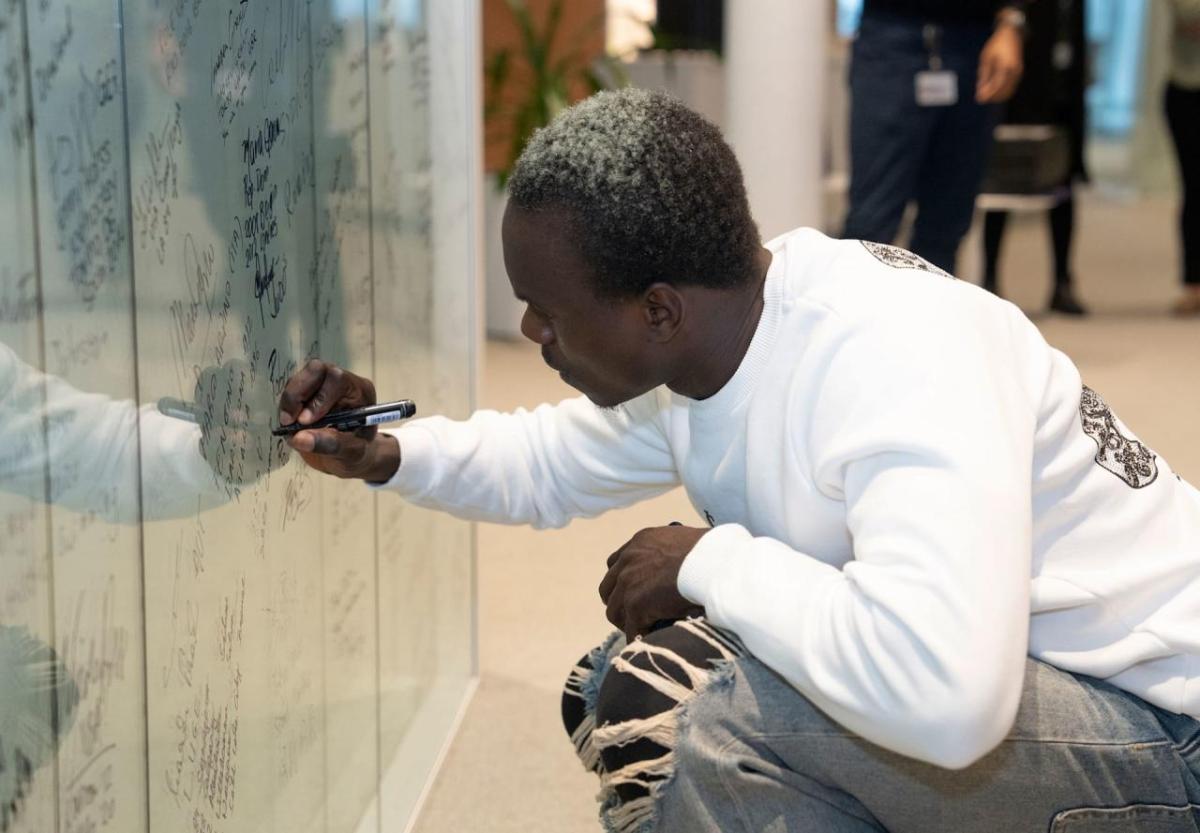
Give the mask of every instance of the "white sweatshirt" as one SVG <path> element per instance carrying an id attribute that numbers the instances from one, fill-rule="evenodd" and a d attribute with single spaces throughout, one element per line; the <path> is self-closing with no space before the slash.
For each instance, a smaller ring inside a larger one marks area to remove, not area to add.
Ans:
<path id="1" fill-rule="evenodd" d="M 698 512 L 714 525 L 682 564 L 678 589 L 831 717 L 861 736 L 892 751 L 946 767 L 966 767 L 1003 740 L 1016 714 L 1026 653 L 1066 670 L 1102 678 L 1170 711 L 1200 716 L 1200 494 L 1134 438 L 1017 308 L 898 249 L 855 241 L 836 241 L 804 228 L 773 241 L 763 313 L 751 346 L 735 376 L 712 398 L 695 402 L 660 388 L 607 413 L 580 398 L 509 414 L 481 411 L 464 423 L 430 417 L 397 430 L 403 463 L 388 485 L 415 503 L 474 519 L 556 526 L 658 494 L 682 482 Z"/>

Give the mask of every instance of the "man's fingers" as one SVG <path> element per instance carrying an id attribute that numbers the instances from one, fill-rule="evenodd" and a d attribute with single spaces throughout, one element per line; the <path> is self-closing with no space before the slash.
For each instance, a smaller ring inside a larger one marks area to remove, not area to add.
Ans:
<path id="1" fill-rule="evenodd" d="M 622 630 L 626 633 L 627 641 L 631 641 L 635 638 L 646 635 L 656 620 L 650 620 L 643 616 L 630 615 L 625 622 L 625 626 Z"/>
<path id="2" fill-rule="evenodd" d="M 606 603 L 606 619 L 619 630 L 625 631 L 624 622 L 623 593 L 613 592 Z"/>
<path id="3" fill-rule="evenodd" d="M 315 443 L 314 432 L 310 431 L 301 431 L 284 438 L 286 444 L 298 452 L 307 453 L 312 453 Z"/>
<path id="4" fill-rule="evenodd" d="M 987 103 L 1007 100 L 1012 95 L 1022 76 L 1023 68 L 1020 64 L 1014 64 L 996 56 L 989 56 L 982 61 L 979 69 L 976 94 L 977 102 Z"/>
<path id="5" fill-rule="evenodd" d="M 602 600 L 607 603 L 621 573 L 621 568 L 618 566 L 622 556 L 629 544 L 628 542 L 609 556 L 606 562 L 608 570 L 598 589 Z"/>
<path id="6" fill-rule="evenodd" d="M 607 604 L 612 594 L 617 582 L 619 575 L 619 570 L 613 568 L 611 564 L 612 560 L 610 557 L 610 567 L 599 586 L 598 590 L 602 601 Z"/>
<path id="7" fill-rule="evenodd" d="M 623 546 L 608 557 L 606 564 L 611 569 L 616 564 L 625 548 L 625 546 Z"/>
<path id="8" fill-rule="evenodd" d="M 623 630 L 629 640 L 646 635 L 661 616 L 653 610 L 648 598 L 637 588 L 631 588 L 629 592 L 622 594 L 622 604 Z"/>
<path id="9" fill-rule="evenodd" d="M 288 380 L 279 398 L 279 419 L 282 426 L 298 421 L 303 424 L 308 424 L 328 415 L 331 411 L 374 404 L 376 400 L 374 385 L 370 380 L 356 375 L 335 365 L 314 358 L 310 360 Z"/>
<path id="10" fill-rule="evenodd" d="M 374 386 L 371 381 L 335 365 L 327 365 L 325 375 L 321 384 L 305 404 L 297 419 L 304 424 L 320 419 L 334 411 L 360 407 L 375 404 L 376 400 Z"/>
<path id="11" fill-rule="evenodd" d="M 1001 68 L 992 61 L 987 61 L 981 68 L 977 88 L 977 97 L 980 102 L 988 102 L 994 96 L 1001 77 Z"/>
<path id="12" fill-rule="evenodd" d="M 295 421 L 312 394 L 320 388 L 325 379 L 327 364 L 319 359 L 314 358 L 309 361 L 287 381 L 280 396 L 279 404 L 280 412 L 279 417 L 281 425 L 286 425 Z"/>
<path id="13" fill-rule="evenodd" d="M 995 75 L 990 96 L 988 100 L 995 101 L 1002 101 L 1010 97 L 1015 88 L 1019 76 L 1015 70 L 1007 67 L 1001 67 Z"/>
<path id="14" fill-rule="evenodd" d="M 310 423 L 327 415 L 343 397 L 347 381 L 347 372 L 335 365 L 327 365 L 325 375 L 316 391 L 308 398 L 296 420 L 304 424 Z"/>
<path id="15" fill-rule="evenodd" d="M 342 449 L 342 438 L 334 428 L 300 431 L 286 439 L 288 444 L 297 451 L 328 456 L 337 455 Z"/>

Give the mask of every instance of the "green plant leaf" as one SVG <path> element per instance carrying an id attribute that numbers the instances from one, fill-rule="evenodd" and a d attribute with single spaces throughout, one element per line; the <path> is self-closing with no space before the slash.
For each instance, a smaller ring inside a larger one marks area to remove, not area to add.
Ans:
<path id="1" fill-rule="evenodd" d="M 508 5 L 514 16 L 520 34 L 524 57 L 536 74 L 540 72 L 545 62 L 545 44 L 538 35 L 530 11 L 522 0 L 507 0 Z"/>
<path id="2" fill-rule="evenodd" d="M 511 66 L 512 52 L 508 49 L 502 49 L 493 55 L 489 61 L 485 71 L 487 82 L 485 97 L 484 117 L 485 121 L 494 121 L 499 114 L 502 103 L 501 93 L 509 78 Z"/>
<path id="3" fill-rule="evenodd" d="M 546 24 L 543 30 L 541 41 L 545 49 L 545 58 L 548 59 L 553 47 L 561 20 L 563 5 L 562 0 L 554 0 L 548 10 Z"/>
<path id="4" fill-rule="evenodd" d="M 572 34 L 572 42 L 565 55 L 552 59 L 553 45 L 560 32 L 565 0 L 552 0 L 540 30 L 525 0 L 505 0 L 519 32 L 519 46 L 511 50 L 504 50 L 489 60 L 486 74 L 488 83 L 484 117 L 496 120 L 502 115 L 511 117 L 512 133 L 504 166 L 498 173 L 497 182 L 503 187 L 509 180 L 513 167 L 530 138 L 537 129 L 547 124 L 571 103 L 571 87 L 581 82 L 591 93 L 606 87 L 603 79 L 589 66 L 580 66 L 583 48 L 605 19 L 603 14 L 596 15 Z M 528 84 L 522 83 L 516 99 L 504 102 L 506 106 L 501 108 L 501 92 L 512 79 L 513 66 L 519 60 L 531 70 Z M 626 76 L 613 64 L 610 69 L 612 76 L 624 85 Z"/>

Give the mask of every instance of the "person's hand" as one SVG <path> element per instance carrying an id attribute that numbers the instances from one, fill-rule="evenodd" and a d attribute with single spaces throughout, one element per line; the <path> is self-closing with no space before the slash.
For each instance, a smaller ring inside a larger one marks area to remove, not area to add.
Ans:
<path id="1" fill-rule="evenodd" d="M 599 587 L 600 598 L 607 605 L 607 619 L 631 640 L 648 632 L 658 620 L 672 620 L 703 613 L 703 609 L 682 596 L 677 589 L 677 580 L 681 565 L 696 543 L 709 530 L 678 525 L 642 529 L 608 559 L 608 571 Z"/>
<path id="2" fill-rule="evenodd" d="M 981 53 L 977 78 L 976 99 L 980 104 L 1003 102 L 1011 97 L 1019 84 L 1023 71 L 1023 43 L 1018 30 L 1011 25 L 1001 24 L 986 43 Z"/>
<path id="3" fill-rule="evenodd" d="M 265 375 L 253 373 L 248 363 L 241 359 L 231 359 L 219 365 L 204 367 L 198 374 L 193 394 L 201 430 L 200 453 L 210 467 L 226 482 L 245 485 L 255 482 L 268 472 L 285 464 L 290 456 L 287 447 L 275 441 L 270 432 L 270 417 L 274 396 Z"/>
<path id="4" fill-rule="evenodd" d="M 382 482 L 389 480 L 399 466 L 399 447 L 394 437 L 378 434 L 376 426 L 368 426 L 353 432 L 341 432 L 331 428 L 298 431 L 287 439 L 287 444 L 297 451 L 308 465 L 320 471 L 340 477 Z M 281 426 L 293 423 L 310 424 L 331 412 L 376 404 L 376 392 L 372 382 L 335 365 L 313 358 L 287 381 L 279 399 L 279 418 Z"/>

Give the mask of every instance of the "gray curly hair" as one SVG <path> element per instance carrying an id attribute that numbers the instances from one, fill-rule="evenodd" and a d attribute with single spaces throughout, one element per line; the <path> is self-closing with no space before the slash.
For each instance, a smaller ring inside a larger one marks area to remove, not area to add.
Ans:
<path id="1" fill-rule="evenodd" d="M 567 208 L 585 259 L 594 267 L 595 288 L 601 297 L 619 298 L 638 295 L 655 282 L 729 289 L 751 280 L 760 238 L 750 211 L 738 161 L 716 127 L 674 98 L 660 92 L 627 88 L 597 94 L 566 110 L 531 137 L 509 180 L 509 203 L 524 210 Z"/>

